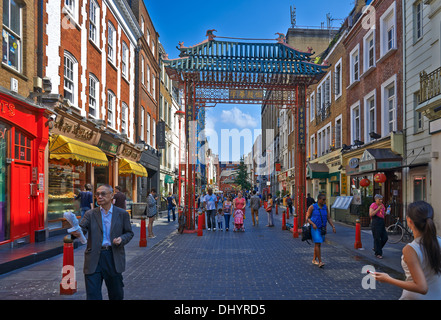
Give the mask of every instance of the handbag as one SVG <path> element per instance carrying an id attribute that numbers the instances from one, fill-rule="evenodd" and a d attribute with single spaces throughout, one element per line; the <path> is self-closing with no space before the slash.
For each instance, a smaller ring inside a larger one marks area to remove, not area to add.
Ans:
<path id="1" fill-rule="evenodd" d="M 302 227 L 302 241 L 307 241 L 309 245 L 309 241 L 307 240 L 312 240 L 311 227 L 312 226 L 308 223 L 305 223 Z"/>

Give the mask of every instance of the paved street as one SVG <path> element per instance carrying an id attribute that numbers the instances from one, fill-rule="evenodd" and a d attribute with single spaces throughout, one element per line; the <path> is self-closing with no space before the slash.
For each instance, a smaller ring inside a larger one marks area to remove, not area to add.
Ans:
<path id="1" fill-rule="evenodd" d="M 374 260 L 368 260 L 332 240 L 335 235 L 329 234 L 327 243 L 322 246 L 322 256 L 326 266 L 321 269 L 311 264 L 313 246 L 292 237 L 290 232 L 281 230 L 281 213 L 275 217 L 275 227 L 271 228 L 266 227 L 266 213 L 261 208 L 259 227 L 253 227 L 248 207 L 245 222 L 246 232 L 210 231 L 204 230 L 204 234 L 201 238 L 194 234 L 178 234 L 176 230 L 177 222 L 167 223 L 166 214 L 156 221 L 154 227 L 155 239 L 148 239 L 147 247 L 139 248 L 139 224 L 134 224 L 135 237 L 126 248 L 127 260 L 127 269 L 124 274 L 125 300 L 283 300 L 290 299 L 323 300 L 330 299 L 397 300 L 402 291 L 389 285 L 376 283 L 376 289 L 365 290 L 362 286 L 362 280 L 367 275 L 362 273 L 363 266 L 373 264 Z M 59 295 L 59 286 L 61 279 L 62 255 L 57 256 L 32 265 L 0 276 L 0 299 L 5 300 L 30 299 L 47 300 L 85 300 L 84 278 L 82 273 L 83 257 L 85 246 L 80 246 L 75 251 L 75 267 L 77 276 L 78 292 L 72 295 Z M 399 272 L 390 274 L 399 278 Z M 382 267 L 375 266 L 378 271 Z"/>

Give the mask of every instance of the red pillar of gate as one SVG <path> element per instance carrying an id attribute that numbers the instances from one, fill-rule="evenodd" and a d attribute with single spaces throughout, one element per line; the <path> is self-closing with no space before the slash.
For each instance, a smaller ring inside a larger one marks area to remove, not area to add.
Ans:
<path id="1" fill-rule="evenodd" d="M 295 205 L 296 210 L 295 213 L 298 217 L 300 226 L 304 224 L 306 212 L 306 161 L 306 91 L 307 87 L 302 85 L 297 85 L 296 90 L 296 104 L 293 113 L 294 113 L 297 132 L 296 148 L 295 152 L 296 156 L 295 169 L 295 184 L 296 188 Z"/>
<path id="2" fill-rule="evenodd" d="M 186 185 L 185 208 L 184 213 L 186 217 L 185 231 L 196 231 L 194 228 L 195 198 L 195 169 L 194 165 L 195 161 L 196 139 L 196 134 L 195 130 L 192 130 L 192 123 L 196 118 L 195 95 L 194 84 L 190 81 L 185 81 L 184 87 L 186 115 L 185 121 L 187 154 L 186 167 L 186 177 L 187 181 Z"/>

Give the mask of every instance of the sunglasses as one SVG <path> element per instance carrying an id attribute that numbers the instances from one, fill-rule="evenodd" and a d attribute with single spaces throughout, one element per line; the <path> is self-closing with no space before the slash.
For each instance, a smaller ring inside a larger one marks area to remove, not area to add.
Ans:
<path id="1" fill-rule="evenodd" d="M 100 197 L 104 197 L 108 194 L 110 194 L 110 192 L 96 192 L 96 196 L 97 198 Z"/>

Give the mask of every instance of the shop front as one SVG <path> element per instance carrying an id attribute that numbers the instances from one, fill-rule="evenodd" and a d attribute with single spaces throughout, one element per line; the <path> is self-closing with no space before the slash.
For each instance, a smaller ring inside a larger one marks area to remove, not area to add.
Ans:
<path id="1" fill-rule="evenodd" d="M 0 207 L 0 244 L 9 243 L 17 240 L 29 242 L 41 241 L 45 240 L 44 205 L 44 197 L 46 190 L 44 178 L 45 174 L 45 150 L 48 140 L 48 121 L 45 109 L 32 105 L 25 101 L 0 92 Z"/>
<path id="2" fill-rule="evenodd" d="M 160 188 L 160 151 L 157 150 L 150 147 L 146 146 L 146 149 L 141 152 L 139 163 L 145 168 L 147 172 L 147 176 L 143 177 L 138 177 L 137 192 L 138 198 L 138 202 L 146 202 L 148 194 L 149 194 L 151 189 L 154 188 L 159 192 Z"/>
<path id="3" fill-rule="evenodd" d="M 391 216 L 396 216 L 403 220 L 403 207 L 402 184 L 401 175 L 402 177 L 402 157 L 386 148 L 371 148 L 364 149 L 362 154 L 357 157 L 352 157 L 349 161 L 346 167 L 346 173 L 349 177 L 350 193 L 354 198 L 354 206 L 351 207 L 351 213 L 357 213 L 353 211 L 360 210 L 359 206 L 366 206 L 374 201 L 373 198 L 375 194 L 381 194 L 384 198 L 383 202 L 386 206 L 391 205 Z M 387 217 L 386 224 L 392 223 L 392 218 Z M 363 179 L 368 179 L 368 184 L 366 180 L 362 183 Z M 365 205 L 363 201 L 367 202 Z"/>
<path id="4" fill-rule="evenodd" d="M 141 155 L 140 150 L 135 147 L 128 144 L 121 144 L 121 151 L 119 154 L 118 179 L 118 186 L 122 187 L 122 192 L 126 195 L 127 205 L 126 209 L 130 211 L 133 203 L 138 202 L 138 178 L 147 178 L 148 176 L 147 170 L 139 162 Z"/>
<path id="5" fill-rule="evenodd" d="M 49 161 L 48 165 L 49 171 L 49 188 L 47 217 L 49 230 L 60 229 L 68 227 L 63 216 L 64 212 L 71 211 L 79 215 L 79 202 L 75 198 L 88 182 L 94 186 L 92 178 L 94 172 L 96 168 L 106 168 L 108 164 L 107 156 L 97 147 L 87 143 L 59 134 L 52 134 L 50 138 L 49 153 Z"/>

